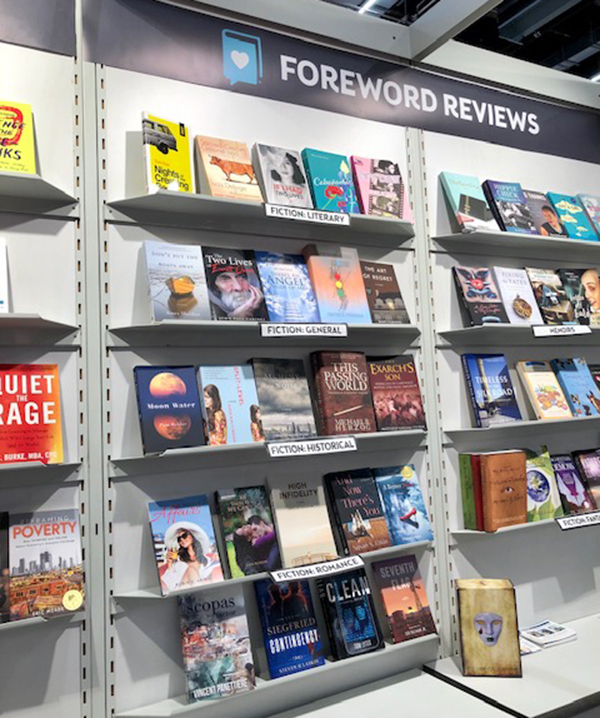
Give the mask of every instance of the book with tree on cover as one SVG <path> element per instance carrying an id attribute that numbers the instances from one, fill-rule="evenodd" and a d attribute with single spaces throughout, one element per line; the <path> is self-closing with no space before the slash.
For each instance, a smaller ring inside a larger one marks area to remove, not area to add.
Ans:
<path id="1" fill-rule="evenodd" d="M 191 165 L 190 142 L 189 131 L 185 124 L 169 121 L 144 112 L 142 116 L 142 137 L 146 174 L 146 189 L 148 193 L 155 192 L 161 189 L 190 193 L 194 191 Z"/>
<path id="2" fill-rule="evenodd" d="M 397 218 L 412 222 L 413 218 L 407 191 L 398 164 L 389 160 L 379 159 L 374 159 L 352 156 L 351 160 L 353 175 L 361 212 L 362 214 L 375 216 Z"/>
<path id="3" fill-rule="evenodd" d="M 9 552 L 9 516 L 8 512 L 0 512 L 0 624 L 10 621 L 10 575 Z"/>
<path id="4" fill-rule="evenodd" d="M 426 430 L 427 426 L 415 363 L 412 355 L 405 355 L 386 359 L 372 360 L 368 361 L 368 374 L 378 431 L 386 431 L 418 429 Z"/>
<path id="5" fill-rule="evenodd" d="M 252 163 L 248 147 L 244 142 L 203 136 L 196 136 L 195 141 L 199 160 L 197 164 L 201 188 L 203 193 L 215 197 L 234 200 L 244 200 L 254 202 L 262 202 L 263 198 Z"/>
<path id="6" fill-rule="evenodd" d="M 433 540 L 433 534 L 415 466 L 411 463 L 401 466 L 384 467 L 372 469 L 391 540 L 393 545 L 400 545 Z"/>
<path id="7" fill-rule="evenodd" d="M 439 175 L 445 199 L 453 225 L 461 232 L 473 232 L 478 230 L 489 231 L 498 231 L 498 224 L 489 207 L 478 177 L 453 173 L 444 171 Z"/>
<path id="8" fill-rule="evenodd" d="M 550 455 L 546 447 L 542 445 L 540 453 L 526 451 L 527 493 L 527 522 L 532 522 L 556 518 L 564 515 L 561 499 Z"/>
<path id="9" fill-rule="evenodd" d="M 578 197 L 548 191 L 547 195 L 555 209 L 570 238 L 576 239 L 597 241 L 599 238 L 594 229 Z"/>
<path id="10" fill-rule="evenodd" d="M 473 416 L 476 426 L 482 428 L 521 420 L 521 415 L 507 365 L 506 357 L 502 354 L 463 354 L 461 359 L 470 399 Z"/>
<path id="11" fill-rule="evenodd" d="M 263 251 L 256 251 L 255 256 L 270 321 L 275 322 L 298 322 L 311 323 L 320 321 L 320 317 L 316 299 L 303 255 L 282 254 Z"/>
<path id="12" fill-rule="evenodd" d="M 499 289 L 506 314 L 510 323 L 515 324 L 542 325 L 543 321 L 527 273 L 523 268 L 494 267 L 493 272 Z"/>
<path id="13" fill-rule="evenodd" d="M 37 173 L 35 142 L 35 134 L 32 109 L 29 104 L 0 100 L 0 171 L 6 171 L 27 174 L 33 174 Z"/>
<path id="14" fill-rule="evenodd" d="M 580 475 L 572 456 L 568 454 L 552 455 L 551 461 L 563 508 L 565 514 L 576 514 L 596 510 L 596 504 L 590 493 L 587 485 Z"/>
<path id="15" fill-rule="evenodd" d="M 346 156 L 308 148 L 304 148 L 302 152 L 302 157 L 309 181 L 314 209 L 353 214 L 360 214 L 350 164 Z"/>
<path id="16" fill-rule="evenodd" d="M 495 282 L 492 268 L 478 267 L 454 266 L 452 271 L 463 316 L 468 326 L 508 323 L 508 319 L 499 290 Z"/>
<path id="17" fill-rule="evenodd" d="M 527 519 L 527 483 L 526 456 L 524 451 L 513 450 L 509 451 L 486 453 L 481 453 L 481 480 L 483 503 L 483 530 L 487 532 L 494 532 L 504 527 L 526 523 Z"/>
<path id="18" fill-rule="evenodd" d="M 563 391 L 549 362 L 545 361 L 519 361 L 517 365 L 517 371 L 529 400 L 537 418 L 542 420 L 551 419 L 572 418 L 572 414 Z"/>
<path id="19" fill-rule="evenodd" d="M 572 413 L 573 417 L 600 416 L 600 393 L 586 363 L 585 359 L 581 357 L 553 359 L 550 363 L 562 388 Z"/>
<path id="20" fill-rule="evenodd" d="M 542 236 L 561 237 L 568 237 L 567 231 L 561 222 L 556 212 L 547 196 L 543 193 L 536 191 L 523 189 L 523 193 L 525 197 L 525 201 L 538 234 Z"/>
<path id="21" fill-rule="evenodd" d="M 580 476 L 587 486 L 591 496 L 597 507 L 600 507 L 600 449 L 574 451 L 572 455 Z"/>
<path id="22" fill-rule="evenodd" d="M 312 208 L 311 196 L 301 155 L 295 150 L 257 143 L 253 148 L 254 167 L 258 170 L 259 182 L 266 202 L 276 205 L 286 205 L 295 207 Z"/>
<path id="23" fill-rule="evenodd" d="M 515 233 L 536 234 L 537 230 L 529 209 L 526 203 L 526 199 L 520 184 L 515 182 L 501 182 L 490 180 L 485 180 L 482 185 L 483 190 L 492 212 L 502 230 Z"/>
<path id="24" fill-rule="evenodd" d="M 366 261 L 360 261 L 363 279 L 373 323 L 395 323 L 406 324 L 410 323 L 409 317 L 404 301 L 402 297 L 393 265 Z"/>
<path id="25" fill-rule="evenodd" d="M 526 271 L 542 316 L 546 324 L 557 325 L 575 323 L 575 313 L 558 273 L 554 270 L 528 267 Z"/>

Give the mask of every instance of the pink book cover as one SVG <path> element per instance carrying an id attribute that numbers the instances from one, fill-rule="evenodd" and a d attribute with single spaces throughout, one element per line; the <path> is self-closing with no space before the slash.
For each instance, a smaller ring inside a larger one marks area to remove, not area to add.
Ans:
<path id="1" fill-rule="evenodd" d="M 410 222 L 414 221 L 406 187 L 402 179 L 398 164 L 389 160 L 379 159 L 371 159 L 352 156 L 351 162 L 361 213 L 366 215 L 399 218 Z"/>

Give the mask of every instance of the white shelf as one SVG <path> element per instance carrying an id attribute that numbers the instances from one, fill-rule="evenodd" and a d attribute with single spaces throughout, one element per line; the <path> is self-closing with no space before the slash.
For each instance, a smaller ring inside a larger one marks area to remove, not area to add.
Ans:
<path id="1" fill-rule="evenodd" d="M 17 213 L 34 214 L 56 214 L 60 216 L 72 216 L 77 206 L 77 199 L 45 181 L 38 174 L 27 174 L 2 171 L 0 175 L 0 211 Z"/>
<path id="2" fill-rule="evenodd" d="M 547 519 L 538 521 L 525 523 L 501 528 L 494 532 L 490 532 L 465 529 L 459 529 L 451 531 L 452 535 L 459 538 L 480 537 L 484 536 L 491 537 L 501 534 L 512 533 L 516 531 L 528 530 L 543 526 L 556 525 L 555 519 Z M 558 526 L 556 530 L 560 530 Z"/>
<path id="3" fill-rule="evenodd" d="M 0 464 L 0 487 L 4 489 L 12 487 L 37 486 L 41 485 L 63 483 L 78 483 L 81 479 L 78 470 L 81 466 L 79 462 L 56 464 L 45 464 L 37 461 L 4 464 Z"/>
<path id="4" fill-rule="evenodd" d="M 37 616 L 19 620 L 12 621 L 0 624 L 0 632 L 11 632 L 15 630 L 24 630 L 38 626 L 50 624 L 55 625 L 59 622 L 71 624 L 79 623 L 84 620 L 85 614 L 82 610 L 72 614 L 62 614 L 55 616 L 47 617 Z"/>
<path id="5" fill-rule="evenodd" d="M 600 416 L 543 420 L 518 421 L 485 428 L 466 428 L 445 430 L 446 441 L 463 444 L 468 442 L 502 439 L 513 440 L 525 436 L 535 435 L 542 431 L 559 429 L 565 432 L 592 431 L 600 429 Z"/>
<path id="6" fill-rule="evenodd" d="M 0 346 L 38 346 L 53 345 L 60 341 L 60 345 L 78 346 L 72 342 L 80 334 L 77 326 L 54 321 L 35 314 L 10 314 L 0 314 Z"/>
<path id="7" fill-rule="evenodd" d="M 531 326 L 523 325 L 500 324 L 495 325 L 468 327 L 438 332 L 438 347 L 444 348 L 449 347 L 493 346 L 497 347 L 516 346 L 563 346 L 568 345 L 581 346 L 600 345 L 600 329 L 593 327 L 591 333 L 563 336 L 535 337 Z"/>

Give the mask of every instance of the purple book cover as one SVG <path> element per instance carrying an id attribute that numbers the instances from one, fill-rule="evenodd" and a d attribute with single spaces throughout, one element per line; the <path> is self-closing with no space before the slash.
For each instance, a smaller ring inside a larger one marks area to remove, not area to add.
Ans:
<path id="1" fill-rule="evenodd" d="M 580 476 L 573 460 L 569 454 L 563 455 L 552 456 L 551 461 L 565 514 L 583 513 L 596 509 L 596 505 Z"/>

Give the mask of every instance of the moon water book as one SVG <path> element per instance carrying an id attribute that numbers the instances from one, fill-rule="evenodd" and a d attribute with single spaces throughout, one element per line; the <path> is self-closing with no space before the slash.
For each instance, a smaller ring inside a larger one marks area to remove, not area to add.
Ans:
<path id="1" fill-rule="evenodd" d="M 465 232 L 498 230 L 498 225 L 490 210 L 479 180 L 477 177 L 447 172 L 441 172 L 439 176 L 447 205 L 453 222 L 461 231 Z"/>
<path id="2" fill-rule="evenodd" d="M 362 261 L 360 263 L 365 289 L 373 323 L 393 323 L 406 324 L 410 323 L 409 316 L 403 299 L 400 290 L 393 265 Z"/>
<path id="3" fill-rule="evenodd" d="M 286 583 L 276 583 L 269 579 L 263 579 L 254 583 L 270 676 L 273 679 L 306 670 L 325 663 L 321 639 L 314 610 L 308 581 L 293 581 Z"/>
<path id="4" fill-rule="evenodd" d="M 398 164 L 389 160 L 377 159 L 370 159 L 352 156 L 351 159 L 353 174 L 361 212 L 366 215 L 396 218 L 413 221 L 413 217 L 408 198 L 408 193 L 403 182 Z"/>
<path id="5" fill-rule="evenodd" d="M 571 418 L 572 414 L 562 389 L 554 372 L 549 362 L 545 361 L 519 361 L 517 365 L 517 371 L 537 419 L 552 419 Z"/>
<path id="6" fill-rule="evenodd" d="M 494 267 L 493 271 L 497 286 L 500 291 L 505 312 L 511 324 L 542 325 L 543 321 L 526 271 L 522 269 L 505 267 Z"/>
<path id="7" fill-rule="evenodd" d="M 598 237 L 585 211 L 583 206 L 577 197 L 552 192 L 548 192 L 547 195 L 558 215 L 561 222 L 564 226 L 569 237 L 573 239 L 593 240 L 597 240 Z"/>
<path id="8" fill-rule="evenodd" d="M 63 462 L 63 451 L 60 390 L 58 367 L 54 364 L 0 364 L 0 464 L 38 461 L 44 464 L 56 464 Z"/>
<path id="9" fill-rule="evenodd" d="M 313 208 L 310 191 L 300 153 L 294 150 L 256 143 L 253 149 L 255 160 L 254 165 L 258 170 L 259 179 L 265 201 L 271 204 L 307 208 Z"/>
<path id="10" fill-rule="evenodd" d="M 482 428 L 521 420 L 521 416 L 505 356 L 501 354 L 465 354 L 461 356 L 463 370 L 468 388 L 472 411 L 476 427 Z"/>
<path id="11" fill-rule="evenodd" d="M 456 579 L 463 675 L 472 676 L 522 677 L 518 629 L 515 588 L 509 579 L 479 579 Z"/>
<path id="12" fill-rule="evenodd" d="M 394 644 L 406 641 L 426 635 L 437 633 L 434 620 L 431 611 L 423 580 L 420 574 L 416 557 L 412 554 L 376 562 L 372 566 L 376 581 L 380 591 L 383 605 Z"/>
<path id="13" fill-rule="evenodd" d="M 512 182 L 499 182 L 487 179 L 482 186 L 492 212 L 502 231 L 531 234 L 536 234 L 537 230 L 532 218 L 531 213 L 526 203 L 526 199 L 520 184 Z"/>
<path id="14" fill-rule="evenodd" d="M 580 476 L 587 485 L 592 498 L 596 505 L 596 507 L 600 507 L 600 449 L 591 449 L 593 450 L 575 451 L 572 455 Z"/>
<path id="15" fill-rule="evenodd" d="M 199 446 L 205 444 L 203 421 L 195 368 L 191 366 L 136 366 L 134 373 L 144 453 L 162 452 L 168 449 Z"/>
<path id="16" fill-rule="evenodd" d="M 142 121 L 142 137 L 146 174 L 146 188 L 148 193 L 163 189 L 167 190 L 185 192 L 193 192 L 193 184 L 191 164 L 189 131 L 185 124 L 168 121 L 143 112 Z"/>
<path id="17" fill-rule="evenodd" d="M 562 388 L 572 413 L 574 417 L 600 416 L 600 393 L 584 358 L 580 357 L 573 358 L 553 359 L 550 363 Z"/>
<path id="18" fill-rule="evenodd" d="M 208 498 L 204 495 L 148 503 L 148 512 L 161 591 L 163 597 L 176 590 L 189 588 L 208 583 L 215 583 L 223 580 L 223 574 L 217 548 Z"/>
<path id="19" fill-rule="evenodd" d="M 577 197 L 586 212 L 587 216 L 597 235 L 600 239 L 600 196 L 580 194 Z"/>
<path id="20" fill-rule="evenodd" d="M 567 232 L 551 202 L 545 194 L 536 191 L 523 189 L 526 204 L 537 233 L 542 236 L 559 237 L 568 237 Z"/>
<path id="21" fill-rule="evenodd" d="M 551 459 L 547 449 L 544 445 L 539 453 L 531 451 L 526 451 L 527 493 L 527 522 L 532 522 L 556 518 L 564 515 L 562 504 Z"/>
<path id="22" fill-rule="evenodd" d="M 596 510 L 596 504 L 580 475 L 573 459 L 569 454 L 556 455 L 551 457 L 552 466 L 564 512 L 566 514 L 576 514 Z"/>
<path id="23" fill-rule="evenodd" d="M 36 173 L 35 137 L 32 110 L 29 104 L 6 101 L 0 101 L 0 171 L 5 171 L 32 174 Z"/>
<path id="24" fill-rule="evenodd" d="M 198 167 L 203 193 L 226 199 L 262 202 L 263 198 L 251 160 L 249 149 L 245 143 L 236 141 L 203 136 L 195 136 L 196 146 L 199 157 Z"/>
<path id="25" fill-rule="evenodd" d="M 525 268 L 542 316 L 546 324 L 556 325 L 574 323 L 575 318 L 573 308 L 566 293 L 558 273 L 554 270 L 535 268 Z"/>
<path id="26" fill-rule="evenodd" d="M 255 670 L 242 587 L 225 585 L 205 593 L 199 592 L 177 596 L 182 640 L 182 653 L 189 703 L 205 700 L 213 700 L 252 690 L 255 686 Z"/>
<path id="27" fill-rule="evenodd" d="M 226 558 L 230 579 L 281 569 L 280 551 L 267 490 L 263 485 L 233 489 L 220 489 L 216 494 L 223 538 L 226 549 Z"/>
<path id="28" fill-rule="evenodd" d="M 8 512 L 0 512 L 0 624 L 10 621 L 10 581 L 9 546 L 9 516 Z"/>
<path id="29" fill-rule="evenodd" d="M 79 521 L 79 512 L 75 509 L 50 510 L 28 513 L 9 514 L 10 599 L 10 620 L 17 620 L 37 616 L 48 617 L 78 610 L 84 606 L 84 578 Z"/>
<path id="30" fill-rule="evenodd" d="M 272 252 L 256 251 L 256 262 L 264 294 L 270 322 L 295 322 L 318 323 L 320 319 L 317 303 L 303 255 L 280 254 Z"/>
<path id="31" fill-rule="evenodd" d="M 400 545 L 433 540 L 433 534 L 415 466 L 411 464 L 400 466 L 376 468 L 372 469 L 376 487 L 379 494 L 392 545 Z"/>
<path id="32" fill-rule="evenodd" d="M 508 319 L 498 288 L 495 282 L 492 268 L 479 267 L 454 266 L 452 271 L 463 315 L 470 326 L 504 323 L 507 323 Z"/>
<path id="33" fill-rule="evenodd" d="M 350 164 L 347 156 L 307 148 L 302 151 L 302 156 L 309 181 L 314 209 L 353 214 L 359 214 L 359 209 Z"/>
<path id="34" fill-rule="evenodd" d="M 419 383 L 413 355 L 404 355 L 387 359 L 372 360 L 368 361 L 368 374 L 378 431 L 389 431 L 417 429 L 426 430 L 426 423 Z"/>

